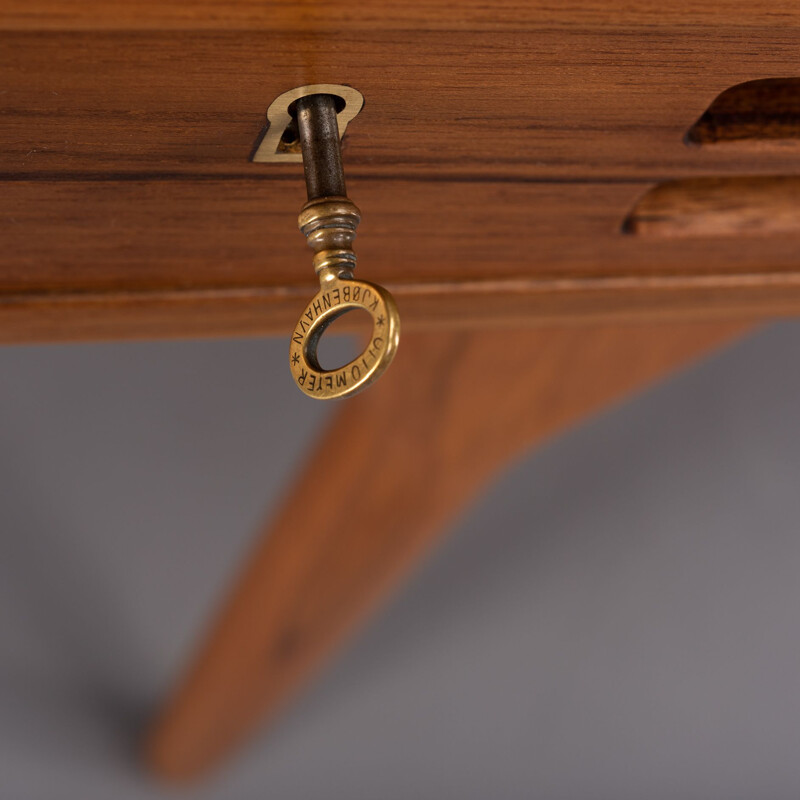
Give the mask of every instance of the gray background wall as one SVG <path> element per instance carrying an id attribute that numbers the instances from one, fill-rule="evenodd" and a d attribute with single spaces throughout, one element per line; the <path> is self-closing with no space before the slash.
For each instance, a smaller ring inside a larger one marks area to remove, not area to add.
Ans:
<path id="1" fill-rule="evenodd" d="M 245 799 L 470 798 L 793 798 L 800 796 L 800 429 L 800 324 L 775 326 L 551 443 L 504 476 L 472 509 L 407 589 L 282 720 L 213 781 L 185 797 Z M 168 797 L 139 772 L 133 754 L 137 732 L 179 667 L 247 547 L 258 520 L 273 505 L 330 409 L 298 395 L 285 368 L 285 342 L 274 340 L 0 348 L 0 799 L 123 800 Z"/>

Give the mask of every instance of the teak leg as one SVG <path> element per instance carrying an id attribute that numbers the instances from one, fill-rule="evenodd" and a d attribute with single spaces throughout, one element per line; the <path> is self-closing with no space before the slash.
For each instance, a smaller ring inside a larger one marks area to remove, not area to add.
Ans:
<path id="1" fill-rule="evenodd" d="M 273 523 L 268 527 L 184 681 L 162 711 L 147 740 L 148 762 L 157 773 L 174 778 L 188 778 L 211 766 L 239 742 L 261 719 L 272 716 L 400 581 L 451 520 L 499 468 L 538 441 L 749 329 L 746 324 L 719 322 L 463 332 L 405 334 L 394 367 L 369 391 L 345 403 L 309 460 Z"/>

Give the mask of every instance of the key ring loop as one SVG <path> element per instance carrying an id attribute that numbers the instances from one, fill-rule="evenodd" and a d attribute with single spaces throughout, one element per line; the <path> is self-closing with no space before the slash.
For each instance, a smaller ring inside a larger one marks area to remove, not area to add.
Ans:
<path id="1" fill-rule="evenodd" d="M 290 369 L 297 386 L 308 396 L 321 399 L 332 399 L 352 396 L 368 386 L 382 374 L 394 358 L 399 340 L 399 313 L 392 295 L 382 287 L 368 282 L 345 278 L 333 277 L 322 284 L 320 289 L 301 314 L 292 336 L 290 350 Z M 372 316 L 373 326 L 370 338 L 363 352 L 345 365 L 333 370 L 326 370 L 321 367 L 317 355 L 318 345 L 326 329 L 335 319 L 354 309 L 362 309 Z"/>

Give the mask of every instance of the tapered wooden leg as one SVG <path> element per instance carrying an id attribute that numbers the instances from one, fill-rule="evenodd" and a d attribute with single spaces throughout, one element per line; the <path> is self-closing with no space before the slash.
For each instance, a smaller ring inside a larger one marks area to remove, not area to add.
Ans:
<path id="1" fill-rule="evenodd" d="M 345 403 L 312 455 L 274 521 L 268 526 L 185 679 L 168 702 L 149 735 L 146 751 L 150 766 L 165 777 L 188 778 L 215 764 L 260 721 L 272 716 L 399 582 L 447 525 L 497 470 L 531 445 L 743 332 L 748 326 L 716 322 L 471 332 L 405 334 L 395 364 L 372 389 Z"/>

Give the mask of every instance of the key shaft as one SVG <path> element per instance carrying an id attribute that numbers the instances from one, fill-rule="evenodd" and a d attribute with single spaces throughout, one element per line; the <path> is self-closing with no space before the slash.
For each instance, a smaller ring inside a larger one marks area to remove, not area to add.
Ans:
<path id="1" fill-rule="evenodd" d="M 309 201 L 332 196 L 347 197 L 343 167 L 335 98 L 331 95 L 323 94 L 314 94 L 296 100 L 296 110 L 299 136 L 301 144 L 307 193 Z"/>

